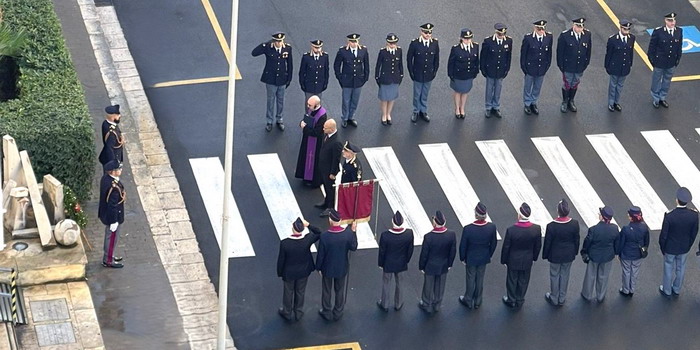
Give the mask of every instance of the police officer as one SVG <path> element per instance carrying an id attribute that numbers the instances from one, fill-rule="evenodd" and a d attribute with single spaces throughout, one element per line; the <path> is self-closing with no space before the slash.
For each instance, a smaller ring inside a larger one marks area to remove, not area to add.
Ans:
<path id="1" fill-rule="evenodd" d="M 391 125 L 391 113 L 395 101 L 398 97 L 398 88 L 402 81 L 403 75 L 402 48 L 397 45 L 399 38 L 393 33 L 389 33 L 386 38 L 386 46 L 380 50 L 377 59 L 375 70 L 375 79 L 379 87 L 378 92 L 378 96 L 382 113 L 381 125 Z"/>
<path id="2" fill-rule="evenodd" d="M 541 247 L 541 230 L 540 226 L 530 222 L 531 209 L 527 203 L 522 203 L 518 211 L 518 222 L 513 225 L 506 230 L 501 253 L 501 263 L 507 266 L 507 276 L 506 285 L 507 295 L 502 298 L 503 303 L 510 308 L 522 307 L 529 284 L 532 266 L 534 261 L 537 261 Z"/>
<path id="3" fill-rule="evenodd" d="M 573 23 L 572 28 L 564 31 L 559 35 L 557 47 L 557 64 L 563 75 L 563 82 L 562 93 L 563 101 L 560 108 L 561 113 L 565 113 L 569 110 L 573 112 L 577 112 L 577 108 L 574 102 L 574 98 L 581 78 L 590 61 L 591 53 L 591 33 L 584 26 L 585 18 L 577 18 L 572 20 Z"/>
<path id="4" fill-rule="evenodd" d="M 494 24 L 495 34 L 484 39 L 481 50 L 480 65 L 481 74 L 486 78 L 485 99 L 485 117 L 489 118 L 493 115 L 499 118 L 503 118 L 500 109 L 500 97 L 503 79 L 506 77 L 510 69 L 511 63 L 513 44 L 512 38 L 506 35 L 507 27 L 501 23 Z"/>
<path id="5" fill-rule="evenodd" d="M 539 111 L 537 105 L 544 77 L 551 65 L 553 37 L 552 33 L 546 31 L 547 20 L 539 20 L 534 23 L 534 31 L 525 35 L 522 42 L 520 58 L 520 65 L 524 75 L 524 88 L 523 92 L 524 112 L 528 115 L 532 114 L 539 115 Z"/>
<path id="6" fill-rule="evenodd" d="M 458 119 L 464 119 L 466 114 L 464 110 L 468 95 L 473 85 L 473 81 L 479 72 L 479 48 L 478 44 L 473 42 L 473 32 L 467 28 L 462 28 L 460 35 L 460 42 L 452 47 L 448 61 L 448 76 L 450 79 L 450 87 L 454 90 L 455 116 Z"/>
<path id="7" fill-rule="evenodd" d="M 659 288 L 660 293 L 666 297 L 675 296 L 679 295 L 683 284 L 687 255 L 695 240 L 698 232 L 698 212 L 686 206 L 693 199 L 689 190 L 683 186 L 677 190 L 676 197 L 676 208 L 665 214 L 659 236 L 659 245 L 664 258 L 663 284 Z"/>
<path id="8" fill-rule="evenodd" d="M 252 54 L 254 56 L 265 55 L 266 61 L 262 76 L 261 81 L 266 84 L 267 98 L 267 108 L 266 119 L 267 117 L 266 131 L 270 132 L 272 128 L 272 123 L 276 118 L 276 123 L 279 130 L 284 131 L 283 116 L 284 96 L 286 88 L 290 85 L 292 77 L 292 46 L 284 42 L 285 37 L 285 33 L 278 32 L 272 35 L 272 40 L 263 43 L 253 49 Z M 275 105 L 276 107 L 276 116 L 275 113 Z"/>
<path id="9" fill-rule="evenodd" d="M 305 94 L 305 102 L 312 96 L 315 95 L 321 98 L 323 93 L 327 88 L 329 77 L 329 55 L 322 50 L 323 45 L 323 41 L 319 40 L 311 41 L 311 50 L 303 54 L 299 70 L 299 81 L 302 90 Z"/>
<path id="10" fill-rule="evenodd" d="M 105 108 L 106 116 L 102 124 L 102 132 L 103 148 L 99 156 L 99 161 L 103 166 L 112 160 L 116 160 L 121 163 L 123 162 L 123 146 L 125 141 L 119 126 L 121 116 L 120 113 L 120 106 L 117 104 L 108 106 Z"/>
<path id="11" fill-rule="evenodd" d="M 547 225 L 545 233 L 544 243 L 542 251 L 542 260 L 549 260 L 550 292 L 545 292 L 545 300 L 553 306 L 560 306 L 565 303 L 569 283 L 569 279 L 572 263 L 578 253 L 580 242 L 579 224 L 578 221 L 569 217 L 569 205 L 566 199 L 562 199 L 557 206 L 558 217 Z"/>
<path id="12" fill-rule="evenodd" d="M 624 19 L 619 21 L 620 27 L 619 32 L 610 36 L 607 42 L 605 60 L 605 68 L 610 77 L 609 81 L 608 96 L 608 107 L 609 111 L 622 111 L 622 106 L 618 103 L 626 77 L 630 73 L 633 62 L 635 37 L 630 31 L 632 25 L 630 21 Z"/>
<path id="13" fill-rule="evenodd" d="M 665 16 L 665 26 L 655 28 L 652 34 L 648 49 L 647 54 L 652 65 L 654 67 L 652 77 L 651 90 L 654 108 L 659 108 L 659 104 L 665 108 L 669 106 L 666 99 L 674 72 L 680 61 L 682 55 L 683 37 L 683 32 L 682 28 L 676 26 L 676 12 L 671 12 Z"/>
<path id="14" fill-rule="evenodd" d="M 347 140 L 343 146 L 342 155 L 345 160 L 342 165 L 341 183 L 346 183 L 360 181 L 362 180 L 362 166 L 356 154 L 362 150 L 358 147 L 349 143 Z"/>
<path id="15" fill-rule="evenodd" d="M 587 264 L 583 284 L 581 295 L 584 300 L 588 301 L 597 300 L 599 303 L 604 301 L 613 260 L 615 256 L 619 251 L 619 227 L 615 224 L 611 223 L 614 213 L 610 206 L 605 206 L 599 209 L 600 213 L 600 222 L 589 228 L 587 235 L 583 242 L 581 250 L 581 254 Z"/>
<path id="16" fill-rule="evenodd" d="M 394 307 L 397 311 L 401 309 L 403 305 L 401 289 L 401 284 L 414 250 L 414 235 L 412 230 L 403 227 L 404 219 L 400 212 L 397 210 L 392 218 L 392 228 L 381 233 L 379 242 L 378 257 L 378 265 L 382 270 L 382 286 L 381 299 L 377 301 L 377 306 L 382 310 L 388 312 L 389 302 L 390 285 L 392 278 L 395 280 L 394 301 Z"/>
<path id="17" fill-rule="evenodd" d="M 486 221 L 487 213 L 487 209 L 485 205 L 479 202 L 475 208 L 475 221 L 468 225 L 464 226 L 462 233 L 459 250 L 460 261 L 466 266 L 466 292 L 458 299 L 460 303 L 469 308 L 478 309 L 482 303 L 483 281 L 486 265 L 491 262 L 491 258 L 497 247 L 497 229 L 495 224 Z"/>
<path id="18" fill-rule="evenodd" d="M 434 229 L 424 236 L 419 262 L 419 270 L 424 274 L 424 280 L 421 299 L 418 306 L 427 313 L 438 312 L 444 295 L 446 279 L 446 275 L 451 268 L 456 254 L 456 235 L 454 231 L 448 230 L 445 226 L 446 220 L 441 211 L 437 211 L 432 221 Z"/>
<path id="19" fill-rule="evenodd" d="M 359 42 L 360 35 L 356 33 L 347 35 L 347 44 L 339 48 L 334 63 L 334 67 L 335 75 L 341 86 L 342 90 L 342 121 L 341 125 L 345 128 L 349 124 L 357 128 L 357 121 L 353 118 L 360 99 L 361 89 L 368 79 L 370 74 L 369 57 L 366 46 L 360 45 Z"/>
<path id="20" fill-rule="evenodd" d="M 126 200 L 126 192 L 123 185 L 120 181 L 120 176 L 122 172 L 122 164 L 115 159 L 110 161 L 103 166 L 105 173 L 101 178 L 100 187 L 100 200 L 98 210 L 98 216 L 105 227 L 105 234 L 103 248 L 103 258 L 102 263 L 103 267 L 120 268 L 124 266 L 121 262 L 122 258 L 114 255 L 122 224 L 124 221 L 124 204 Z"/>
<path id="21" fill-rule="evenodd" d="M 435 77 L 439 66 L 439 45 L 437 39 L 432 37 L 432 32 L 435 26 L 430 23 L 426 23 L 420 26 L 421 33 L 419 37 L 412 40 L 407 53 L 407 66 L 410 76 L 413 81 L 413 112 L 411 120 L 415 123 L 418 116 L 422 117 L 426 122 L 430 121 L 427 111 L 428 107 L 428 97 L 432 81 Z"/>

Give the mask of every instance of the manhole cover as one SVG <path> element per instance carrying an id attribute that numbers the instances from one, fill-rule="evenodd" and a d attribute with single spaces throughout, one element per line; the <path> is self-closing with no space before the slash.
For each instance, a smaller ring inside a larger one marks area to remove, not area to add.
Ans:
<path id="1" fill-rule="evenodd" d="M 75 343 L 76 341 L 71 322 L 65 322 L 63 323 L 40 325 L 36 325 L 35 328 L 38 342 L 40 347 L 47 346 Z"/>
<path id="2" fill-rule="evenodd" d="M 70 317 L 66 301 L 63 297 L 62 299 L 57 299 L 41 301 L 34 301 L 30 302 L 30 307 L 34 323 L 38 323 L 46 321 L 58 321 L 71 319 Z"/>
<path id="3" fill-rule="evenodd" d="M 17 251 L 22 251 L 28 248 L 28 244 L 24 242 L 17 242 L 12 245 L 12 248 Z"/>

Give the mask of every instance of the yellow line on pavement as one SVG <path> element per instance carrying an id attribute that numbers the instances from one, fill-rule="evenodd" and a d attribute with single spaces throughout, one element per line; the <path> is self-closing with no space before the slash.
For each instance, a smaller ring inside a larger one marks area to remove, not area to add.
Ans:
<path id="1" fill-rule="evenodd" d="M 227 41 L 219 23 L 215 13 L 209 1 L 210 0 L 201 0 L 203 6 L 210 22 L 215 33 L 218 41 L 226 58 L 227 62 L 230 64 L 231 60 L 230 53 L 231 52 Z M 239 71 L 236 66 L 236 80 L 242 79 Z"/>
<path id="2" fill-rule="evenodd" d="M 692 75 L 690 76 L 680 76 L 674 77 L 673 76 L 672 81 L 687 81 L 696 80 L 700 80 L 700 75 Z"/>
<path id="3" fill-rule="evenodd" d="M 361 350 L 359 343 L 355 342 L 350 343 L 332 344 L 328 345 L 314 346 L 305 347 L 289 349 L 287 350 L 343 350 L 348 349 L 357 350 Z"/>
<path id="4" fill-rule="evenodd" d="M 192 79 L 172 81 L 157 83 L 152 86 L 154 88 L 172 87 L 176 86 L 189 85 L 209 83 L 218 82 L 224 82 L 229 80 L 228 76 L 223 76 L 219 77 L 203 78 L 196 79 Z"/>

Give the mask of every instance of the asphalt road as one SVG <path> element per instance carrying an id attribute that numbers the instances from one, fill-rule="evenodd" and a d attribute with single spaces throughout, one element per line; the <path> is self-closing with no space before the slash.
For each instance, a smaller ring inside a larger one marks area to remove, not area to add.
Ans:
<path id="1" fill-rule="evenodd" d="M 661 255 L 655 242 L 642 267 L 639 290 L 631 300 L 618 297 L 620 266 L 614 265 L 607 301 L 600 305 L 589 305 L 579 298 L 585 265 L 577 260 L 572 268 L 568 302 L 562 309 L 549 308 L 542 296 L 548 289 L 548 264 L 536 262 L 525 307 L 514 313 L 498 301 L 504 293 L 505 267 L 497 263 L 500 249 L 487 269 L 484 306 L 476 312 L 467 311 L 456 301 L 464 287 L 464 268 L 458 263 L 449 275 L 443 311 L 429 318 L 416 307 L 422 281 L 415 258 L 407 276 L 406 305 L 402 311 L 383 314 L 373 305 L 380 292 L 381 275 L 376 266 L 376 249 L 354 252 L 345 318 L 336 324 L 327 324 L 314 313 L 320 304 L 320 278 L 312 275 L 307 291 L 305 320 L 289 326 L 276 314 L 283 286 L 275 274 L 278 238 L 246 155 L 278 152 L 303 213 L 313 224 L 325 225 L 311 204 L 320 201 L 320 193 L 307 189 L 292 178 L 300 139 L 294 124 L 302 117 L 303 94 L 295 77 L 302 53 L 308 50 L 308 40 L 321 38 L 332 59 L 348 33 L 358 31 L 369 50 L 372 69 L 387 32 L 394 32 L 401 38 L 399 45 L 406 48 L 422 23 L 433 22 L 442 50 L 441 67 L 430 94 L 431 123 L 411 124 L 411 80 L 405 79 L 393 115 L 393 126 L 381 127 L 376 85 L 371 82 L 364 88 L 356 117 L 360 124 L 357 129 L 341 129 L 341 136 L 363 147 L 392 146 L 428 214 L 442 208 L 449 227 L 458 229 L 459 222 L 417 145 L 445 141 L 454 152 L 477 193 L 489 207 L 491 217 L 502 232 L 516 219 L 512 205 L 473 141 L 504 139 L 545 205 L 554 215 L 557 202 L 566 195 L 531 141 L 532 137 L 559 136 L 603 201 L 615 208 L 617 222 L 626 222 L 625 209 L 632 204 L 585 137 L 589 134 L 614 133 L 664 203 L 671 208 L 677 184 L 639 132 L 647 130 L 669 130 L 696 164 L 700 164 L 698 88 L 700 81 L 674 82 L 668 99 L 671 109 L 652 109 L 649 88 L 651 72 L 637 55 L 624 89 L 621 114 L 607 112 L 607 79 L 603 66 L 606 39 L 618 29 L 596 1 L 473 1 L 414 2 L 361 0 L 357 1 L 242 1 L 240 11 L 237 65 L 244 79 L 237 81 L 233 190 L 257 256 L 231 259 L 228 322 L 239 349 L 261 349 L 357 342 L 365 349 L 546 348 L 697 348 L 695 327 L 700 295 L 700 272 L 694 259 L 690 260 L 683 296 L 671 303 L 657 295 L 661 274 Z M 113 0 L 179 182 L 212 280 L 218 280 L 219 251 L 188 160 L 197 157 L 223 157 L 227 84 L 213 83 L 153 89 L 154 84 L 168 81 L 226 76 L 228 64 L 201 2 L 181 0 L 126 1 Z M 522 112 L 522 77 L 517 62 L 522 35 L 532 30 L 531 22 L 543 18 L 554 35 L 570 26 L 570 19 L 585 16 L 593 37 L 593 58 L 577 94 L 578 113 L 559 113 L 561 77 L 556 67 L 549 71 L 540 97 L 540 117 L 525 117 Z M 502 91 L 503 120 L 482 118 L 484 79 L 478 78 L 471 93 L 465 120 L 455 120 L 446 69 L 449 47 L 456 43 L 460 28 L 470 27 L 478 40 L 491 34 L 494 22 L 506 23 L 515 45 L 514 64 Z M 250 51 L 277 29 L 286 32 L 295 54 L 295 76 L 286 97 L 287 132 L 264 132 L 265 89 L 259 78 L 265 59 L 251 57 Z M 680 14 L 679 25 L 700 25 L 700 15 L 687 1 L 617 0 L 607 3 L 615 14 L 632 20 L 639 44 L 646 49 L 649 38 L 644 29 L 664 24 L 662 15 L 673 10 Z M 340 117 L 340 89 L 333 78 L 324 96 L 324 103 L 334 117 Z M 685 55 L 675 75 L 700 75 L 700 53 Z M 211 3 L 226 36 L 229 32 L 230 1 L 215 0 Z M 379 232 L 390 223 L 390 210 L 385 200 L 380 202 Z M 373 175 L 365 160 L 366 177 Z M 571 216 L 580 217 L 575 207 Z"/>

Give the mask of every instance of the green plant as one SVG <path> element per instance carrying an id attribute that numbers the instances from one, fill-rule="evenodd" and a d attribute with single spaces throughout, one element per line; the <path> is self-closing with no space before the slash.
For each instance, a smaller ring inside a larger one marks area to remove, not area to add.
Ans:
<path id="1" fill-rule="evenodd" d="M 74 220 L 78 224 L 81 229 L 85 228 L 88 222 L 87 216 L 84 212 L 75 194 L 70 187 L 64 185 L 64 213 L 66 218 Z"/>
<path id="2" fill-rule="evenodd" d="M 0 20 L 0 57 L 4 56 L 8 56 L 15 57 L 19 56 L 22 48 L 23 47 L 27 37 L 26 33 L 22 28 L 18 31 L 14 31 L 5 23 Z"/>

